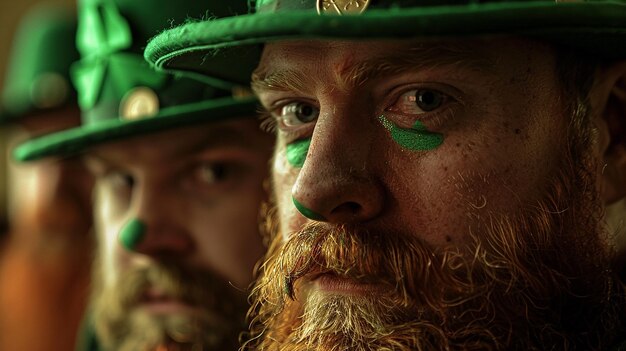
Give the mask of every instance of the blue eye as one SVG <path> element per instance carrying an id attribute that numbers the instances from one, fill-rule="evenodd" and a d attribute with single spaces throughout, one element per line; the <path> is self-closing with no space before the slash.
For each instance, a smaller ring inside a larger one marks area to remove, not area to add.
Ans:
<path id="1" fill-rule="evenodd" d="M 294 102 L 283 106 L 280 111 L 279 117 L 283 125 L 287 127 L 296 127 L 308 123 L 315 121 L 318 117 L 320 112 L 318 108 L 310 104 L 301 102 Z"/>

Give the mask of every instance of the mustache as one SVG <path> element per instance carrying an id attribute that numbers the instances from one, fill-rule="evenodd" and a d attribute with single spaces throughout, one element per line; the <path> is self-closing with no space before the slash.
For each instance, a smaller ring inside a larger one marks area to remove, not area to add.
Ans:
<path id="1" fill-rule="evenodd" d="M 268 259 L 262 268 L 265 273 L 253 292 L 254 304 L 249 317 L 251 324 L 250 341 L 244 344 L 245 349 L 274 350 L 270 345 L 291 345 L 284 350 L 309 350 L 322 341 L 328 345 L 342 345 L 347 342 L 345 350 L 354 348 L 352 343 L 360 335 L 363 344 L 373 349 L 387 341 L 399 345 L 398 350 L 427 349 L 465 349 L 470 350 L 505 349 L 515 338 L 527 345 L 516 349 L 542 349 L 530 347 L 536 342 L 551 344 L 588 342 L 575 331 L 602 312 L 607 321 L 614 320 L 618 314 L 609 307 L 623 294 L 604 267 L 603 248 L 591 227 L 580 228 L 581 232 L 568 234 L 579 236 L 570 245 L 551 229 L 558 226 L 548 218 L 555 212 L 540 207 L 534 215 L 488 221 L 485 231 L 475 235 L 462 247 L 433 247 L 415 235 L 382 231 L 376 232 L 312 222 L 283 242 L 281 236 L 275 236 Z M 384 284 L 393 287 L 381 295 L 357 297 L 348 299 L 329 296 L 298 294 L 299 287 L 320 273 L 328 272 L 357 280 Z M 589 339 L 613 333 L 602 322 L 602 327 L 594 330 Z M 565 323 L 544 313 L 553 309 L 563 310 Z M 581 305 L 580 309 L 569 310 L 563 306 Z M 297 302 L 297 296 L 305 297 L 301 304 Z M 549 327 L 533 329 L 537 324 Z"/>
<path id="2" fill-rule="evenodd" d="M 369 282 L 387 286 L 386 290 L 398 295 L 405 306 L 417 302 L 427 304 L 436 299 L 432 290 L 423 288 L 431 285 L 454 287 L 454 291 L 447 291 L 451 297 L 456 291 L 467 297 L 469 289 L 476 289 L 476 285 L 466 279 L 471 266 L 466 263 L 467 257 L 457 248 L 450 247 L 440 248 L 432 247 L 418 237 L 396 233 L 363 231 L 345 226 L 332 226 L 316 223 L 310 223 L 290 238 L 275 256 L 279 270 L 274 276 L 281 277 L 282 281 L 273 283 L 282 286 L 283 297 L 296 301 L 296 287 L 302 281 L 323 274 L 328 273 L 362 282 Z M 447 303 L 460 303 L 452 299 Z M 406 276 L 409 271 L 411 275 L 410 279 Z"/>
<path id="3" fill-rule="evenodd" d="M 94 323 L 99 339 L 108 350 L 134 350 L 169 343 L 179 346 L 194 344 L 194 348 L 201 346 L 210 349 L 233 349 L 236 344 L 237 335 L 244 327 L 244 316 L 248 306 L 245 297 L 245 293 L 235 290 L 221 277 L 209 270 L 184 266 L 179 262 L 152 262 L 146 267 L 129 267 L 113 284 L 105 285 L 103 276 L 97 276 L 95 287 L 92 292 L 92 300 Z M 198 309 L 198 313 L 189 316 L 175 314 L 160 316 L 152 316 L 141 311 L 141 303 L 161 298 L 174 299 Z M 97 260 L 98 270 L 103 268 Z"/>
<path id="4" fill-rule="evenodd" d="M 115 288 L 119 297 L 120 308 L 129 309 L 136 305 L 144 299 L 149 290 L 155 290 L 169 298 L 176 299 L 195 306 L 207 305 L 205 288 L 214 284 L 210 283 L 220 278 L 215 277 L 210 273 L 184 268 L 180 264 L 168 263 L 160 263 L 140 268 L 131 268 L 126 271 Z"/>

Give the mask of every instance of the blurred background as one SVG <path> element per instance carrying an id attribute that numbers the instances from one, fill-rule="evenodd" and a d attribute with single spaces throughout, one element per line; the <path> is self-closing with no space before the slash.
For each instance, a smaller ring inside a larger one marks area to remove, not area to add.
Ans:
<path id="1" fill-rule="evenodd" d="M 34 5 L 40 3 L 44 3 L 44 1 L 39 0 L 0 0 L 0 81 L 0 85 L 2 85 L 5 79 L 7 61 L 11 46 L 13 37 L 18 24 L 22 16 Z M 51 1 L 45 1 L 47 3 L 63 5 L 70 7 L 75 7 L 75 0 L 53 0 Z"/>
<path id="2" fill-rule="evenodd" d="M 91 180 L 83 168 L 79 158 L 47 160 L 31 164 L 10 163 L 8 145 L 15 145 L 26 138 L 79 124 L 80 113 L 74 94 L 69 93 L 68 65 L 79 57 L 73 48 L 76 0 L 0 0 L 0 91 L 2 95 L 0 110 L 0 350 L 31 351 L 73 351 L 88 295 L 90 266 L 92 258 L 91 206 L 90 202 Z M 10 61 L 20 23 L 28 12 L 27 31 L 21 30 L 18 54 Z M 79 201 L 73 192 L 74 187 L 86 183 Z M 63 71 L 53 70 L 56 63 L 65 67 Z M 7 85 L 9 63 L 12 74 Z M 62 40 L 56 40 L 62 34 Z"/>
<path id="3" fill-rule="evenodd" d="M 22 0 L 18 1 L 12 0 L 0 0 L 0 92 L 3 88 L 6 80 L 6 70 L 15 34 L 21 19 L 29 10 L 39 4 L 49 4 L 67 7 L 74 10 L 76 2 L 75 0 Z M 4 220 L 6 215 L 7 207 L 6 201 L 7 197 L 6 180 L 6 158 L 7 150 L 5 130 L 0 130 L 0 221 Z"/>

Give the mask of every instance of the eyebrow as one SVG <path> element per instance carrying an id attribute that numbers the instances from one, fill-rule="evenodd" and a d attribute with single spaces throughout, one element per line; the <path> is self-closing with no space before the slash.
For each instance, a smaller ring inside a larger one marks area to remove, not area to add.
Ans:
<path id="1" fill-rule="evenodd" d="M 182 155 L 193 156 L 201 154 L 208 150 L 228 146 L 236 146 L 245 149 L 255 150 L 254 144 L 248 140 L 251 138 L 246 138 L 244 133 L 240 132 L 237 127 L 225 126 L 211 129 L 195 142 L 179 146 L 162 153 L 163 157 L 172 157 L 177 158 Z M 99 152 L 94 150 L 83 155 L 83 159 L 87 161 L 91 160 L 96 162 L 98 166 L 112 167 L 119 167 L 135 156 L 130 155 L 126 155 L 123 161 L 114 157 L 110 157 L 106 152 Z M 185 138 L 185 135 L 180 135 L 179 138 Z M 144 141 L 149 143 L 152 141 Z"/>
<path id="2" fill-rule="evenodd" d="M 476 45 L 464 44 L 444 44 L 436 45 L 420 43 L 415 45 L 408 49 L 396 50 L 392 54 L 368 59 L 357 63 L 342 72 L 338 73 L 338 80 L 342 86 L 349 89 L 362 85 L 371 80 L 379 79 L 386 76 L 400 74 L 406 72 L 423 70 L 444 67 L 453 67 L 473 71 L 477 71 L 487 74 L 493 73 L 495 61 L 481 54 L 475 49 Z M 298 70 L 288 68 L 282 69 L 272 69 L 264 67 L 260 67 L 253 73 L 251 85 L 253 90 L 257 93 L 268 91 L 289 91 L 304 92 L 311 83 L 311 77 Z"/>
<path id="3" fill-rule="evenodd" d="M 202 139 L 195 143 L 172 150 L 171 154 L 186 155 L 193 155 L 198 154 L 210 149 L 218 148 L 228 146 L 235 146 L 247 149 L 254 149 L 254 145 L 250 142 L 250 138 L 246 138 L 245 132 L 244 134 L 236 127 L 227 126 L 225 127 L 221 127 L 215 128 L 205 135 Z"/>

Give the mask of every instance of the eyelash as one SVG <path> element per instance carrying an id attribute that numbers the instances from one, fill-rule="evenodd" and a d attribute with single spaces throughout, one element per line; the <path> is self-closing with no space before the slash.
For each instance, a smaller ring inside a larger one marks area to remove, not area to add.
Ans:
<path id="1" fill-rule="evenodd" d="M 454 106 L 445 106 L 453 104 L 462 104 L 458 93 L 449 93 L 450 89 L 432 88 L 428 86 L 420 85 L 418 86 L 404 87 L 391 94 L 390 102 L 386 103 L 382 113 L 386 115 L 394 115 L 399 117 L 401 125 L 406 128 L 410 128 L 415 122 L 415 115 L 404 115 L 398 112 L 388 111 L 386 110 L 399 100 L 402 95 L 412 90 L 432 90 L 444 95 L 446 99 L 442 111 L 428 112 L 424 113 L 427 118 L 417 118 L 422 122 L 426 122 L 431 129 L 441 125 L 454 114 Z M 261 129 L 267 132 L 275 134 L 279 132 L 278 122 L 272 112 L 281 107 L 285 103 L 277 104 L 270 108 L 263 108 L 259 111 L 260 115 L 260 123 Z M 302 138 L 301 132 L 295 131 L 281 130 L 280 131 L 285 140 L 290 141 L 294 141 Z"/>
<path id="2" fill-rule="evenodd" d="M 289 143 L 298 140 L 302 138 L 301 132 L 297 131 L 291 131 L 287 130 L 279 129 L 278 124 L 279 123 L 276 118 L 270 110 L 263 108 L 260 112 L 259 120 L 260 118 L 260 128 L 264 131 L 269 133 L 276 134 L 280 132 L 282 138 Z M 272 108 L 271 111 L 275 110 L 282 107 L 282 105 L 277 107 Z"/>
<path id="3" fill-rule="evenodd" d="M 423 118 L 415 118 L 415 116 L 406 116 L 398 113 L 390 112 L 385 112 L 383 115 L 387 117 L 392 116 L 396 116 L 396 118 L 390 118 L 394 122 L 398 124 L 401 128 L 410 129 L 417 119 L 421 123 L 425 125 L 429 130 L 434 131 L 441 127 L 445 122 L 454 116 L 454 108 L 447 107 L 442 110 L 444 111 L 434 112 L 429 112 L 427 117 Z"/>
<path id="4" fill-rule="evenodd" d="M 435 128 L 441 125 L 454 114 L 454 104 L 463 104 L 458 93 L 449 93 L 448 89 L 434 88 L 429 86 L 419 85 L 408 87 L 404 86 L 391 94 L 389 99 L 383 112 L 384 115 L 390 115 L 399 116 L 399 121 L 402 127 L 409 128 L 415 123 L 416 115 L 406 115 L 399 112 L 389 111 L 387 110 L 396 103 L 401 97 L 403 95 L 413 90 L 432 90 L 444 95 L 445 101 L 440 109 L 434 112 L 427 112 L 417 117 L 418 121 L 427 123 L 429 128 Z"/>
<path id="5" fill-rule="evenodd" d="M 264 109 L 258 111 L 259 115 L 260 125 L 261 130 L 265 132 L 275 134 L 277 131 L 277 123 L 276 119 L 272 114 L 272 113 Z"/>

